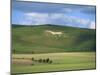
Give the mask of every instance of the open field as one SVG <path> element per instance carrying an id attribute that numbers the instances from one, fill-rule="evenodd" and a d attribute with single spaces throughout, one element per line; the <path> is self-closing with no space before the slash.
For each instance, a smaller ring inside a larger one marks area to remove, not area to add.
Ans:
<path id="1" fill-rule="evenodd" d="M 96 60 L 95 57 L 95 52 L 67 52 L 65 53 L 55 53 L 39 54 L 13 54 L 12 57 L 13 58 L 12 61 L 13 65 L 12 63 L 12 72 L 13 74 L 18 73 L 30 73 L 43 72 L 58 71 L 63 71 L 67 70 L 65 71 L 72 70 L 79 70 L 90 69 L 94 69 L 96 68 L 95 63 L 96 65 L 95 60 Z M 52 59 L 52 63 L 42 63 L 34 62 L 31 60 L 34 56 L 34 60 L 44 59 L 49 58 L 51 61 Z M 35 64 L 32 64 L 33 63 Z"/>

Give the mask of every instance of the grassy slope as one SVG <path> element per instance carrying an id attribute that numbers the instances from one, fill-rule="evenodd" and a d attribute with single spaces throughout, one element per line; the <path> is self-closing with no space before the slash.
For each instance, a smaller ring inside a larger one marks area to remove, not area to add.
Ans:
<path id="1" fill-rule="evenodd" d="M 95 51 L 95 30 L 89 29 L 83 29 L 71 27 L 60 26 L 50 25 L 34 26 L 21 26 L 13 25 L 12 28 L 12 41 L 13 53 L 44 53 L 65 52 L 70 52 L 70 51 L 74 52 L 78 51 L 82 52 L 87 51 Z M 57 31 L 63 32 L 63 35 L 61 37 L 55 36 L 53 36 L 49 34 L 45 33 L 45 30 L 51 30 L 56 32 Z"/>

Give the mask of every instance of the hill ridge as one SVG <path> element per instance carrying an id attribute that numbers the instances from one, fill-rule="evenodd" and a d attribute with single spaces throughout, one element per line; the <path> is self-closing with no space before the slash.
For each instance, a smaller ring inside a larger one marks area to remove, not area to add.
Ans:
<path id="1" fill-rule="evenodd" d="M 73 28 L 84 29 L 92 30 L 96 30 L 95 29 L 83 28 L 70 26 L 61 25 L 51 24 L 46 24 L 36 25 L 24 25 L 12 24 L 12 27 L 17 26 L 21 27 L 22 26 L 30 27 L 31 26 L 31 27 L 44 26 L 51 26 L 64 27 L 68 27 L 71 28 L 69 27 Z"/>

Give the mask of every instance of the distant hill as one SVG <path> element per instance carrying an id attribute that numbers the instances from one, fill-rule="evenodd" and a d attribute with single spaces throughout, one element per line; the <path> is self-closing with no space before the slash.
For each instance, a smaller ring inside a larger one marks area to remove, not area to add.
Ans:
<path id="1" fill-rule="evenodd" d="M 12 45 L 13 53 L 44 53 L 61 52 L 82 52 L 95 51 L 96 49 L 96 33 L 95 29 L 78 28 L 74 27 L 63 26 L 53 25 L 48 24 L 46 25 L 41 25 L 33 26 L 29 25 L 31 26 L 21 25 L 12 25 Z M 56 32 L 60 32 L 63 34 L 59 35 L 54 35 L 49 32 L 46 31 L 48 30 L 49 31 Z"/>

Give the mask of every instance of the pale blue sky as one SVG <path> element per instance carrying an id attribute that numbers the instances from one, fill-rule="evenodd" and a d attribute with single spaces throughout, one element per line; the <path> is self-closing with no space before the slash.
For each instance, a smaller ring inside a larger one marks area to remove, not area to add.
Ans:
<path id="1" fill-rule="evenodd" d="M 61 25 L 70 26 L 84 28 L 88 28 L 95 29 L 95 20 L 96 8 L 95 6 L 79 5 L 65 4 L 61 4 L 47 3 L 31 2 L 25 2 L 13 1 L 12 4 L 12 24 L 28 25 L 35 25 L 48 24 L 52 24 Z"/>

